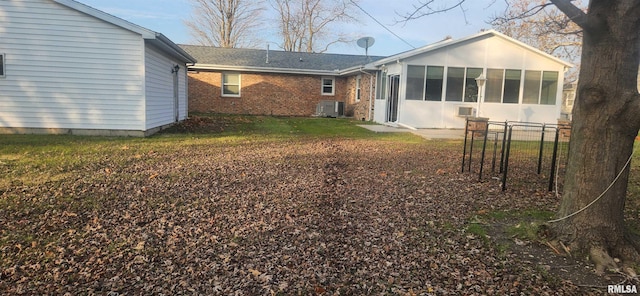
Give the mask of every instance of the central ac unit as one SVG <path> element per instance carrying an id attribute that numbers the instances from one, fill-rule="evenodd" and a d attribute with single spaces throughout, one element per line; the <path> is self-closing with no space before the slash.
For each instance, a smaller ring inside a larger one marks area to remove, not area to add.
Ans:
<path id="1" fill-rule="evenodd" d="M 337 117 L 344 116 L 344 103 L 342 102 L 324 100 L 324 101 L 319 102 L 316 108 L 316 115 L 322 117 Z"/>

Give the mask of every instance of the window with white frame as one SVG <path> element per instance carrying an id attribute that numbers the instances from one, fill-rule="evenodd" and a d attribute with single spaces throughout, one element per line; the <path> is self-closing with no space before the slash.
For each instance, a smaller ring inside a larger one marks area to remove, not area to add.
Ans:
<path id="1" fill-rule="evenodd" d="M 558 83 L 558 76 L 559 76 L 558 72 L 552 71 L 544 71 L 542 77 L 542 84 L 541 91 L 540 104 L 545 105 L 554 105 L 556 102 Z"/>
<path id="2" fill-rule="evenodd" d="M 407 69 L 406 100 L 424 100 L 425 78 L 425 66 L 407 65 Z"/>
<path id="3" fill-rule="evenodd" d="M 222 73 L 222 96 L 233 97 L 240 97 L 241 81 L 241 75 L 238 73 Z"/>
<path id="4" fill-rule="evenodd" d="M 462 101 L 463 99 L 464 84 L 465 80 L 464 79 L 465 69 L 456 67 L 448 67 L 447 70 L 447 81 L 445 101 Z"/>
<path id="5" fill-rule="evenodd" d="M 4 54 L 0 54 L 0 77 L 5 77 L 5 56 Z"/>
<path id="6" fill-rule="evenodd" d="M 558 85 L 559 73 L 556 71 L 525 71 L 525 77 L 523 95 L 523 104 L 533 104 L 552 105 L 556 104 L 557 91 Z"/>
<path id="7" fill-rule="evenodd" d="M 427 66 L 427 70 L 425 86 L 425 99 L 428 101 L 441 101 L 442 97 L 444 78 L 444 67 L 440 66 Z"/>
<path id="8" fill-rule="evenodd" d="M 378 75 L 377 79 L 378 83 L 377 84 L 379 87 L 376 88 L 376 99 L 381 100 L 387 99 L 386 98 L 387 76 L 387 72 L 382 72 Z"/>
<path id="9" fill-rule="evenodd" d="M 331 96 L 335 94 L 335 79 L 332 77 L 323 77 L 322 80 L 322 90 L 321 95 Z"/>
<path id="10" fill-rule="evenodd" d="M 465 81 L 464 98 L 464 102 L 477 102 L 478 98 L 478 93 L 479 89 L 477 83 L 477 78 L 482 75 L 484 69 L 480 68 L 467 68 Z"/>

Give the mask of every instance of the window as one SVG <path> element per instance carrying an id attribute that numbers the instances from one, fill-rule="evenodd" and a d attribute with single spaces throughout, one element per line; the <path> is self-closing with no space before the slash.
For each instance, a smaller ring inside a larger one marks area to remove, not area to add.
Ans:
<path id="1" fill-rule="evenodd" d="M 465 85 L 464 102 L 477 102 L 478 94 L 478 87 L 476 79 L 478 77 L 483 73 L 483 69 L 479 68 L 468 68 L 466 74 Z"/>
<path id="2" fill-rule="evenodd" d="M 540 96 L 541 76 L 541 71 L 525 71 L 525 77 L 523 95 L 523 104 L 537 104 Z"/>
<path id="3" fill-rule="evenodd" d="M 426 83 L 426 91 L 425 93 L 427 101 L 441 101 L 442 99 L 443 83 L 443 79 L 444 67 L 438 66 L 427 66 Z"/>
<path id="4" fill-rule="evenodd" d="M 240 73 L 222 73 L 222 96 L 239 97 L 240 95 Z"/>
<path id="5" fill-rule="evenodd" d="M 5 77 L 5 60 L 5 56 L 4 54 L 0 54 L 0 77 Z"/>
<path id="6" fill-rule="evenodd" d="M 322 95 L 324 95 L 331 96 L 335 94 L 334 90 L 335 82 L 334 78 L 329 78 L 322 78 Z"/>
<path id="7" fill-rule="evenodd" d="M 486 85 L 485 96 L 483 100 L 485 102 L 494 102 L 499 103 L 502 101 L 504 70 L 500 69 L 487 69 L 487 78 Z"/>
<path id="8" fill-rule="evenodd" d="M 520 90 L 521 72 L 520 70 L 505 70 L 505 77 L 503 99 L 503 103 L 513 103 L 517 104 L 519 101 Z"/>
<path id="9" fill-rule="evenodd" d="M 542 83 L 540 100 L 540 104 L 549 105 L 554 105 L 556 102 L 558 83 L 558 72 L 544 71 L 542 77 Z"/>
<path id="10" fill-rule="evenodd" d="M 355 97 L 355 101 L 358 102 L 361 100 L 361 75 L 357 75 L 356 80 L 356 88 Z"/>
<path id="11" fill-rule="evenodd" d="M 386 80 L 387 77 L 386 72 L 383 72 L 379 74 L 378 79 L 378 85 L 380 86 L 377 90 L 377 99 L 380 100 L 384 100 L 386 95 L 387 79 Z"/>
<path id="12" fill-rule="evenodd" d="M 425 66 L 415 66 L 409 65 L 407 71 L 406 100 L 424 100 L 425 76 Z"/>
<path id="13" fill-rule="evenodd" d="M 447 80 L 446 97 L 446 101 L 462 101 L 463 96 L 464 84 L 464 80 L 465 68 L 460 68 L 450 67 L 447 71 Z"/>

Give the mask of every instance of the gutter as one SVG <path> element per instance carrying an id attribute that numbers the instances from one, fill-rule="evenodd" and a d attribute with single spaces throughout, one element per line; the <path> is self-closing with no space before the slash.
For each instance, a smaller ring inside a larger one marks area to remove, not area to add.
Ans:
<path id="1" fill-rule="evenodd" d="M 161 45 L 166 50 L 173 53 L 178 57 L 182 59 L 186 64 L 190 63 L 194 64 L 198 61 L 164 35 L 160 33 L 155 33 L 155 38 Z M 147 39 L 149 40 L 153 40 L 155 39 Z"/>
<path id="2" fill-rule="evenodd" d="M 270 73 L 294 74 L 309 75 L 334 76 L 340 76 L 341 74 L 339 70 L 327 71 L 318 70 L 296 69 L 281 68 L 263 67 L 243 67 L 224 65 L 193 65 L 191 68 L 194 70 L 202 70 L 243 71 L 249 72 Z"/>

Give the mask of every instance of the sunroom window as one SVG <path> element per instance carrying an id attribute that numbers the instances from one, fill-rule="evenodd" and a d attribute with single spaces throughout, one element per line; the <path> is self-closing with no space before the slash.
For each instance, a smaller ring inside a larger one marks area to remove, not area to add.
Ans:
<path id="1" fill-rule="evenodd" d="M 520 90 L 521 72 L 520 70 L 511 70 L 507 69 L 505 72 L 505 77 L 503 99 L 503 103 L 513 103 L 517 104 L 519 101 Z"/>
<path id="2" fill-rule="evenodd" d="M 440 66 L 427 66 L 426 83 L 426 101 L 442 101 L 443 81 L 444 67 Z"/>
<path id="3" fill-rule="evenodd" d="M 558 72 L 543 71 L 541 94 L 540 104 L 547 105 L 554 105 L 556 102 L 558 83 Z"/>
<path id="4" fill-rule="evenodd" d="M 449 67 L 447 70 L 447 74 L 446 101 L 462 101 L 465 79 L 464 81 L 465 68 Z"/>

